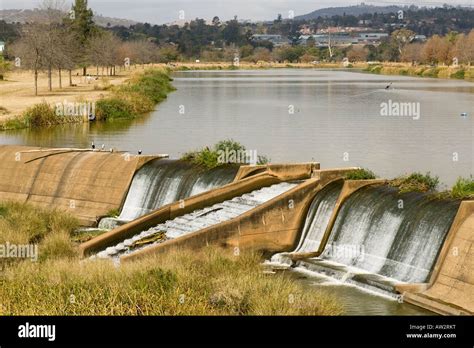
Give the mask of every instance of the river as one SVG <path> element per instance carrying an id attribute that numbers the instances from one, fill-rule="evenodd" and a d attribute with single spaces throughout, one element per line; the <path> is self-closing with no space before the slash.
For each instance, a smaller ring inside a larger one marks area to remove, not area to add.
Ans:
<path id="1" fill-rule="evenodd" d="M 375 75 L 358 72 L 335 70 L 285 69 L 277 70 L 176 72 L 173 83 L 177 89 L 154 112 L 139 119 L 101 123 L 66 125 L 37 130 L 19 130 L 0 133 L 0 143 L 58 147 L 87 147 L 93 141 L 98 145 L 134 152 L 169 154 L 173 158 L 178 158 L 185 152 L 228 138 L 241 142 L 249 149 L 267 156 L 274 162 L 319 161 L 323 168 L 349 166 L 367 167 L 380 176 L 389 178 L 414 171 L 429 172 L 440 177 L 443 187 L 450 185 L 460 176 L 467 177 L 473 173 L 474 133 L 474 83 L 464 81 Z M 405 116 L 395 116 L 394 109 L 397 105 L 406 111 Z"/>

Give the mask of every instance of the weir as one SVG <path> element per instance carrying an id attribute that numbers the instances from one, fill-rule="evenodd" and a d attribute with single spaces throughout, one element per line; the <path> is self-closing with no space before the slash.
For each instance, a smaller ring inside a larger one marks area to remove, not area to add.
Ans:
<path id="1" fill-rule="evenodd" d="M 100 258 L 106 258 L 111 257 L 117 259 L 121 256 L 135 252 L 171 239 L 177 238 L 235 218 L 240 215 L 253 209 L 272 199 L 298 185 L 294 183 L 279 183 L 253 191 L 220 203 L 218 203 L 166 221 L 123 241 L 115 246 L 111 246 L 96 255 Z"/>
<path id="2" fill-rule="evenodd" d="M 416 193 L 398 194 L 398 189 L 385 186 L 371 186 L 358 190 L 343 205 L 334 226 L 327 246 L 321 257 L 322 259 L 343 264 L 376 274 L 395 279 L 401 282 L 421 283 L 427 281 L 429 277 L 439 252 L 459 207 L 460 202 L 434 199 L 424 194 Z"/>
<path id="3" fill-rule="evenodd" d="M 121 213 L 119 217 L 119 220 L 130 221 L 147 214 L 167 204 L 181 200 L 229 183 L 233 181 L 240 167 L 231 165 L 210 169 L 204 169 L 185 161 L 163 159 L 151 161 L 141 168 L 135 175 L 128 193 Z"/>

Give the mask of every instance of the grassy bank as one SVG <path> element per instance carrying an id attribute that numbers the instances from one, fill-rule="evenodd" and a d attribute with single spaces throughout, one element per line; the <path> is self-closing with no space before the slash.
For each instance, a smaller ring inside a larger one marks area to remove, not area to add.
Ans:
<path id="1" fill-rule="evenodd" d="M 391 64 L 383 64 L 371 65 L 362 70 L 363 71 L 376 74 L 409 76 L 451 79 L 457 79 L 474 80 L 474 67 L 459 67 L 457 68 L 445 66 L 439 66 L 435 67 L 429 66 L 413 66 L 406 64 L 398 64 L 395 63 Z"/>
<path id="2" fill-rule="evenodd" d="M 283 274 L 266 274 L 262 272 L 260 254 L 242 252 L 237 256 L 219 249 L 207 248 L 199 252 L 181 251 L 122 265 L 118 268 L 108 261 L 80 262 L 76 250 L 76 246 L 71 240 L 74 236 L 75 220 L 64 213 L 41 209 L 25 204 L 8 203 L 0 205 L 0 241 L 14 243 L 37 243 L 40 256 L 36 263 L 29 260 L 5 259 L 0 268 L 0 315 L 334 315 L 341 314 L 341 308 L 333 297 L 315 290 L 308 291 Z"/>
<path id="3" fill-rule="evenodd" d="M 134 118 L 144 113 L 152 111 L 155 107 L 155 105 L 166 99 L 168 93 L 174 90 L 168 70 L 159 68 L 161 69 L 149 69 L 132 77 L 123 84 L 116 86 L 107 86 L 108 96 L 101 98 L 95 102 L 95 120 L 100 121 L 109 119 L 130 118 Z M 6 119 L 0 121 L 0 130 L 4 130 L 28 128 L 35 128 L 70 123 L 76 123 L 89 122 L 88 115 L 68 115 L 67 112 L 58 114 L 55 106 L 44 101 L 25 110 L 21 115 Z M 86 99 L 81 102 L 87 104 Z"/>

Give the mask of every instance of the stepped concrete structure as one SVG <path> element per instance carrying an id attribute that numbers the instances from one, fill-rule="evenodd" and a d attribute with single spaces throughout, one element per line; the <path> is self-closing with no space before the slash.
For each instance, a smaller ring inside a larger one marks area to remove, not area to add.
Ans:
<path id="1" fill-rule="evenodd" d="M 180 249 L 198 249 L 211 244 L 236 250 L 255 250 L 270 254 L 292 251 L 299 242 L 311 203 L 317 194 L 330 184 L 343 185 L 329 219 L 318 248 L 311 252 L 289 254 L 294 261 L 317 257 L 323 253 L 344 203 L 356 192 L 365 186 L 386 184 L 386 180 L 344 180 L 344 174 L 356 168 L 320 169 L 319 163 L 303 163 L 248 166 L 241 166 L 232 183 L 166 205 L 146 215 L 116 228 L 80 245 L 82 256 L 99 255 L 112 256 L 124 263 L 152 255 Z M 112 152 L 87 149 L 54 149 L 19 146 L 0 146 L 0 201 L 28 202 L 39 206 L 65 210 L 77 217 L 84 226 L 92 226 L 110 211 L 122 208 L 133 178 L 138 169 L 150 161 L 167 156 L 136 156 L 121 152 Z M 466 200 L 461 203 L 439 252 L 427 283 L 401 283 L 394 288 L 408 302 L 444 315 L 474 315 L 474 201 Z M 166 238 L 160 240 L 152 238 L 166 234 Z M 128 248 L 138 243 L 139 248 Z"/>
<path id="2" fill-rule="evenodd" d="M 342 206 L 345 201 L 355 192 L 364 187 L 372 185 L 380 185 L 386 183 L 386 180 L 378 180 L 375 179 L 371 180 L 345 180 L 343 187 L 336 202 L 334 209 L 329 221 L 318 249 L 312 252 L 298 253 L 293 253 L 289 254 L 290 258 L 295 261 L 304 259 L 314 257 L 320 256 L 324 250 L 328 241 L 335 222 Z"/>
<path id="3" fill-rule="evenodd" d="M 238 216 L 238 217 L 168 241 L 122 257 L 124 261 L 177 248 L 198 248 L 211 244 L 272 252 L 277 252 L 290 249 L 299 237 L 301 223 L 305 218 L 308 207 L 308 203 L 320 189 L 333 180 L 337 179 L 353 168 L 330 170 L 316 170 L 310 165 L 305 175 L 307 180 L 302 180 L 292 189 Z M 148 215 L 121 226 L 81 245 L 81 250 L 84 255 L 107 248 L 135 235 L 165 222 L 207 207 L 220 203 L 265 187 L 281 183 L 291 177 L 292 167 L 288 166 L 287 171 L 279 172 L 270 170 L 256 174 L 224 186 L 163 207 Z M 295 178 L 302 179 L 300 168 L 296 168 Z"/>
<path id="4" fill-rule="evenodd" d="M 421 284 L 413 286 L 401 286 L 397 289 L 404 294 L 404 298 L 407 302 L 418 305 L 437 313 L 445 315 L 474 315 L 474 201 L 463 201 L 452 225 L 434 268 L 429 284 Z"/>

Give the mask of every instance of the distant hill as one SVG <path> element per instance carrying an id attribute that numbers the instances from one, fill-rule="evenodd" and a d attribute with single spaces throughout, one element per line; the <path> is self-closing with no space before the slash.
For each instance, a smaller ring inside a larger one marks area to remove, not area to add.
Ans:
<path id="1" fill-rule="evenodd" d="M 300 20 L 309 20 L 316 19 L 319 17 L 330 17 L 338 15 L 352 15 L 356 16 L 364 14 L 383 13 L 387 13 L 396 12 L 402 9 L 407 9 L 400 6 L 389 5 L 391 6 L 380 6 L 361 4 L 359 5 L 350 6 L 342 7 L 333 7 L 321 9 L 311 12 L 311 13 L 295 17 L 295 19 Z"/>
<path id="2" fill-rule="evenodd" d="M 6 10 L 0 10 L 0 20 L 3 20 L 8 23 L 13 23 L 17 22 L 21 23 L 30 22 L 37 22 L 45 19 L 45 11 L 40 9 L 32 9 L 34 10 L 26 9 L 22 10 L 16 9 L 10 9 Z M 97 25 L 104 27 L 108 26 L 110 23 L 110 26 L 116 26 L 120 25 L 128 27 L 132 25 L 139 23 L 131 20 L 107 17 L 95 14 L 94 16 L 94 20 Z"/>

